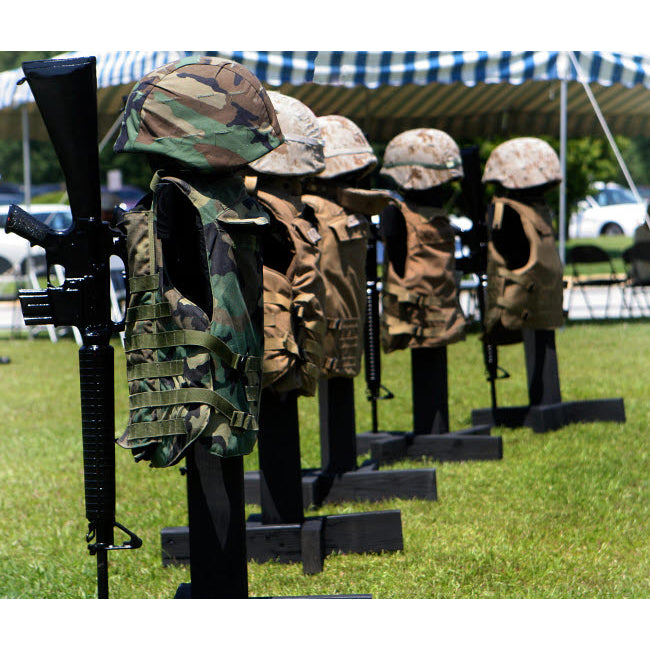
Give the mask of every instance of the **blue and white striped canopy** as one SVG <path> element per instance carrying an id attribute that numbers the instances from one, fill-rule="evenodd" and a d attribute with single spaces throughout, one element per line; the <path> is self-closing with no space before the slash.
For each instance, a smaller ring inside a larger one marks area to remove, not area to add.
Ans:
<path id="1" fill-rule="evenodd" d="M 385 141 L 402 130 L 423 126 L 443 129 L 457 139 L 499 135 L 557 135 L 559 127 L 559 85 L 562 78 L 568 80 L 568 137 L 602 133 L 598 121 L 579 82 L 579 73 L 562 51 L 435 51 L 431 52 L 305 51 L 212 51 L 199 53 L 233 59 L 245 65 L 268 86 L 300 99 L 318 115 L 343 114 L 356 122 L 372 139 Z M 574 54 L 613 133 L 631 135 L 650 134 L 650 57 L 614 53 L 581 51 Z M 115 120 L 132 85 L 149 71 L 182 57 L 200 52 L 174 51 L 83 52 L 68 52 L 65 57 L 94 55 L 97 59 L 98 101 L 101 128 L 107 129 Z M 19 70 L 0 73 L 0 138 L 19 133 L 20 118 L 15 108 L 33 100 L 27 84 L 16 85 L 23 73 Z"/>

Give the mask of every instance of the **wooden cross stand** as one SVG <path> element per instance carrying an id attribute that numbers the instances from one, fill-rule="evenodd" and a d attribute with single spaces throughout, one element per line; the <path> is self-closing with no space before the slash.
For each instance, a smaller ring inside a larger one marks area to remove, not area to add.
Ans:
<path id="1" fill-rule="evenodd" d="M 473 424 L 512 427 L 530 427 L 535 432 L 541 433 L 558 429 L 571 423 L 605 421 L 625 422 L 625 414 L 623 398 L 618 398 L 562 402 L 561 396 L 554 330 L 522 330 L 523 337 L 528 385 L 529 405 L 525 406 L 504 407 L 480 409 L 472 411 Z"/>
<path id="2" fill-rule="evenodd" d="M 503 457 L 501 437 L 493 436 L 487 423 L 481 423 L 470 428 L 449 432 L 447 361 L 447 348 L 443 346 L 435 348 L 413 348 L 411 352 L 413 431 L 375 431 L 365 432 L 357 436 L 357 443 L 360 453 L 370 452 L 372 459 L 378 463 L 389 463 L 405 457 L 430 457 L 442 461 L 497 460 Z"/>
<path id="3" fill-rule="evenodd" d="M 306 506 L 360 500 L 377 502 L 387 498 L 415 498 L 429 500 L 437 500 L 436 477 L 435 469 L 391 470 L 378 472 L 378 463 L 371 460 L 358 467 L 353 378 L 333 378 L 319 382 L 319 402 L 321 453 L 321 468 L 302 470 L 302 492 L 303 502 Z M 247 503 L 261 503 L 259 473 L 248 472 L 245 479 Z"/>
<path id="4" fill-rule="evenodd" d="M 303 485 L 300 461 L 297 397 L 296 392 L 274 393 L 266 391 L 262 398 L 258 444 L 260 469 L 258 473 L 261 515 L 252 515 L 245 523 L 242 540 L 242 526 L 245 496 L 243 470 L 235 482 L 231 476 L 228 490 L 222 485 L 217 466 L 212 471 L 213 485 L 200 484 L 200 494 L 190 493 L 192 471 L 188 458 L 188 498 L 199 504 L 209 502 L 194 520 L 197 536 L 203 541 L 206 526 L 209 540 L 211 527 L 219 529 L 221 534 L 213 533 L 209 542 L 197 542 L 204 550 L 206 543 L 212 547 L 215 557 L 200 555 L 199 565 L 221 564 L 221 546 L 234 536 L 247 558 L 260 562 L 271 560 L 287 563 L 302 561 L 304 573 L 311 574 L 323 571 L 324 557 L 333 552 L 360 553 L 403 550 L 403 542 L 400 511 L 396 510 L 313 517 L 305 517 L 303 506 Z M 192 511 L 190 507 L 190 526 L 163 529 L 162 534 L 163 564 L 194 563 L 192 535 Z M 236 496 L 239 517 L 236 521 L 230 504 Z M 241 552 L 234 564 L 242 564 Z"/>

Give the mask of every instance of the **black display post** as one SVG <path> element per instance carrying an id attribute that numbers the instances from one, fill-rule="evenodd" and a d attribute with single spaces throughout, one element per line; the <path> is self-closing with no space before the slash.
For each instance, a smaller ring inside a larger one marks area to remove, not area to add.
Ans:
<path id="1" fill-rule="evenodd" d="M 350 378 L 333 378 L 319 382 L 319 400 L 321 455 L 321 469 L 311 470 L 306 476 L 318 476 L 320 490 L 318 496 L 321 502 L 335 502 L 355 499 L 360 500 L 377 501 L 392 497 L 437 500 L 436 473 L 434 468 L 377 471 L 380 464 L 374 459 L 357 466 L 357 443 L 354 392 L 354 380 Z"/>
<path id="2" fill-rule="evenodd" d="M 310 517 L 304 517 L 303 494 L 308 493 L 311 503 L 318 489 L 318 477 L 304 478 L 301 473 L 297 392 L 277 393 L 267 389 L 262 394 L 258 443 L 260 471 L 242 473 L 241 513 L 244 501 L 261 504 L 261 514 L 251 515 L 245 523 L 245 543 L 243 547 L 248 559 L 262 562 L 273 560 L 285 563 L 302 562 L 306 575 L 323 571 L 324 558 L 333 552 L 348 553 L 361 553 L 404 550 L 400 510 L 395 510 Z M 188 526 L 162 530 L 163 564 L 181 564 L 194 561 Z M 208 492 L 197 498 L 219 501 L 224 500 L 225 490 Z M 248 493 L 251 485 L 257 490 L 257 499 L 251 500 Z M 222 515 L 219 520 L 224 526 L 227 520 Z M 214 503 L 209 515 L 219 507 Z M 216 560 L 205 557 L 206 564 Z M 230 534 L 222 529 L 222 537 Z M 210 487 L 203 483 L 201 487 L 205 489 Z"/>
<path id="3" fill-rule="evenodd" d="M 189 557 L 191 582 L 182 584 L 176 593 L 177 598 L 207 599 L 212 598 L 248 598 L 248 588 L 245 512 L 242 457 L 220 458 L 212 454 L 200 444 L 194 444 L 187 452 L 187 490 L 189 526 L 163 529 L 162 534 L 163 564 L 175 563 L 174 559 L 180 552 Z"/>
<path id="4" fill-rule="evenodd" d="M 321 457 L 321 468 L 302 470 L 302 494 L 305 506 L 319 506 L 323 504 L 357 500 L 377 502 L 389 498 L 415 498 L 429 500 L 437 500 L 436 475 L 435 469 L 389 470 L 378 472 L 379 464 L 373 460 L 367 461 L 359 467 L 357 463 L 357 444 L 354 393 L 354 380 L 350 378 L 334 378 L 319 381 L 319 406 Z M 246 476 L 246 503 L 261 504 L 264 513 L 265 482 L 260 483 L 260 474 L 249 472 Z"/>
<path id="5" fill-rule="evenodd" d="M 411 348 L 411 364 L 413 427 L 412 431 L 393 431 L 365 432 L 357 436 L 357 443 L 360 453 L 370 452 L 372 460 L 384 464 L 406 457 L 428 457 L 442 461 L 497 460 L 503 457 L 502 440 L 501 436 L 492 436 L 489 423 L 480 423 L 470 428 L 449 432 L 447 346 L 432 348 Z"/>
<path id="6" fill-rule="evenodd" d="M 604 421 L 626 422 L 623 398 L 563 402 L 561 396 L 559 374 L 554 330 L 522 330 L 528 383 L 529 405 L 521 406 L 479 409 L 472 411 L 472 420 L 475 425 L 485 424 L 509 427 L 530 427 L 535 432 L 542 433 L 560 428 L 570 423 Z"/>

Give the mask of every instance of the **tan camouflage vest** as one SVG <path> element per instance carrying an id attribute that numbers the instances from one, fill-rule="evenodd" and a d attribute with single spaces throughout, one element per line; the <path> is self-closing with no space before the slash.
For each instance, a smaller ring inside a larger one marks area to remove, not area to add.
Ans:
<path id="1" fill-rule="evenodd" d="M 508 330 L 535 329 L 543 330 L 561 327 L 563 323 L 563 267 L 556 246 L 550 216 L 542 214 L 532 207 L 515 200 L 497 197 L 493 199 L 493 216 L 490 225 L 490 240 L 488 244 L 488 295 L 485 328 L 488 335 L 500 325 Z M 507 264 L 508 250 L 503 248 L 500 253 L 493 239 L 496 232 L 502 231 L 504 212 L 509 207 L 519 216 L 529 248 L 528 262 L 519 268 L 509 269 Z"/>
<path id="2" fill-rule="evenodd" d="M 242 182 L 232 177 L 220 180 L 204 176 L 193 180 L 191 185 L 183 179 L 156 174 L 152 180 L 153 200 L 151 209 L 136 209 L 126 214 L 130 298 L 128 307 L 125 344 L 130 407 L 128 427 L 117 443 L 132 450 L 137 460 L 149 460 L 154 467 L 172 466 L 180 460 L 188 446 L 200 437 L 208 441 L 210 452 L 222 457 L 249 454 L 255 446 L 261 384 L 263 341 L 262 278 L 259 232 L 268 222 L 268 215 L 246 193 Z M 170 280 L 170 269 L 203 267 L 206 278 L 201 304 L 210 304 L 210 314 L 186 296 Z M 176 197 L 178 217 L 163 227 L 157 215 L 162 197 Z M 183 247 L 183 231 L 197 233 L 199 254 L 188 256 Z"/>
<path id="3" fill-rule="evenodd" d="M 321 369 L 322 377 L 326 379 L 338 377 L 355 377 L 360 373 L 363 348 L 363 330 L 365 318 L 366 290 L 366 265 L 368 230 L 368 224 L 364 215 L 351 213 L 329 198 L 313 195 L 303 195 L 302 200 L 313 209 L 319 224 L 319 232 L 322 237 L 318 244 L 321 255 L 321 265 L 326 295 L 324 308 L 327 326 L 324 342 L 324 352 Z"/>
<path id="4" fill-rule="evenodd" d="M 406 227 L 406 257 L 403 277 L 398 274 L 390 260 L 385 259 L 382 292 L 382 303 L 381 338 L 384 351 L 391 352 L 399 349 L 439 347 L 464 339 L 465 320 L 459 305 L 455 271 L 455 235 L 445 211 L 440 208 L 417 205 L 411 202 L 396 201 L 396 205 L 404 216 Z"/>
<path id="5" fill-rule="evenodd" d="M 317 246 L 320 236 L 314 225 L 300 216 L 304 208 L 299 196 L 286 193 L 257 190 L 256 195 L 257 200 L 281 226 L 283 233 L 284 244 L 291 256 L 291 261 L 285 273 L 264 264 L 264 341 L 263 388 L 269 387 L 278 392 L 297 390 L 299 395 L 311 396 L 316 393 L 322 360 L 325 323 L 323 311 L 324 287 L 319 265 L 320 253 Z"/>

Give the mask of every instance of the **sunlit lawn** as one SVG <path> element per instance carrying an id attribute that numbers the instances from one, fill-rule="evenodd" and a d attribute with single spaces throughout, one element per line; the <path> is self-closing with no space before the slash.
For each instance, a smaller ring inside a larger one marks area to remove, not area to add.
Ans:
<path id="1" fill-rule="evenodd" d="M 556 334 L 563 399 L 568 400 L 624 397 L 627 423 L 574 424 L 554 432 L 538 435 L 527 429 L 492 429 L 503 438 L 504 458 L 497 461 L 442 463 L 434 460 L 400 461 L 395 468 L 435 467 L 439 500 L 388 499 L 384 502 L 330 505 L 310 514 L 398 509 L 401 513 L 405 550 L 393 553 L 327 556 L 322 574 L 304 576 L 300 564 L 249 563 L 249 596 L 365 593 L 376 598 L 648 598 L 650 594 L 650 479 L 648 382 L 650 378 L 650 322 L 570 325 Z M 3 453 L 0 459 L 0 596 L 7 598 L 93 598 L 96 594 L 95 560 L 86 551 L 80 424 L 77 348 L 69 337 L 53 344 L 44 336 L 32 340 L 0 338 L 0 355 L 10 356 L 12 363 L 0 367 L 2 393 Z M 173 598 L 179 583 L 190 581 L 188 567 L 162 568 L 159 531 L 164 527 L 187 524 L 185 481 L 178 468 L 153 469 L 133 461 L 130 453 L 117 447 L 117 518 L 145 540 L 141 550 L 112 552 L 110 556 L 110 586 L 112 598 Z M 474 333 L 448 349 L 451 430 L 471 426 L 471 409 L 490 405 L 478 336 Z M 401 352 L 383 356 L 383 382 L 397 397 L 380 403 L 379 417 L 382 428 L 408 429 L 411 424 L 409 353 Z M 500 361 L 513 377 L 498 384 L 500 405 L 525 405 L 527 397 L 522 345 L 500 348 Z M 300 404 L 303 467 L 319 465 L 317 399 L 303 398 Z M 127 402 L 124 357 L 116 339 L 116 426 L 118 434 L 127 421 Z M 355 384 L 358 431 L 370 429 L 370 411 L 362 375 Z M 257 467 L 256 451 L 246 459 L 246 469 Z"/>

